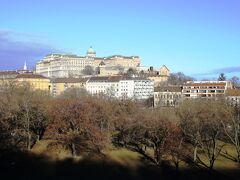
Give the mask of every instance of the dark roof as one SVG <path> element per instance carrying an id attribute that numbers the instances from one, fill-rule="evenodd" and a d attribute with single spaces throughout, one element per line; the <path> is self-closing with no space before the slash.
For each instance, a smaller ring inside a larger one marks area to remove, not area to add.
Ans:
<path id="1" fill-rule="evenodd" d="M 146 80 L 150 81 L 152 80 L 142 77 L 131 77 L 125 76 L 121 79 L 124 80 Z"/>
<path id="2" fill-rule="evenodd" d="M 99 65 L 101 66 L 106 65 L 102 60 L 101 63 Z"/>
<path id="3" fill-rule="evenodd" d="M 91 77 L 88 82 L 119 82 L 121 80 L 145 80 L 150 81 L 149 79 L 141 77 L 135 77 L 119 76 L 98 76 L 96 77 Z"/>
<path id="4" fill-rule="evenodd" d="M 196 83 L 192 82 L 190 83 L 186 83 L 185 87 L 186 86 L 226 86 L 227 83 L 225 82 L 213 83 L 211 82 L 207 83 L 209 82 L 201 83 Z"/>
<path id="5" fill-rule="evenodd" d="M 17 75 L 20 74 L 16 71 L 0 71 L 0 75 Z"/>
<path id="6" fill-rule="evenodd" d="M 85 82 L 88 80 L 85 78 L 55 78 L 57 79 L 52 79 L 51 82 L 54 83 L 80 83 Z"/>
<path id="7" fill-rule="evenodd" d="M 117 82 L 121 80 L 123 78 L 120 76 L 98 76 L 96 77 L 91 77 L 88 82 Z"/>
<path id="8" fill-rule="evenodd" d="M 37 79 L 35 78 L 40 79 L 48 79 L 48 78 L 38 74 L 33 74 L 28 73 L 24 74 L 19 74 L 15 77 L 18 78 L 30 78 Z"/>
<path id="9" fill-rule="evenodd" d="M 163 87 L 156 87 L 154 88 L 154 92 L 181 92 L 182 91 L 182 87 L 180 86 L 167 86 Z"/>

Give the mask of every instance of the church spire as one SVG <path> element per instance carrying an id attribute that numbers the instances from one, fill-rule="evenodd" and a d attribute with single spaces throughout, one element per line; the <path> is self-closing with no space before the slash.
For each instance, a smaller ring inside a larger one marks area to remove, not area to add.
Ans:
<path id="1" fill-rule="evenodd" d="M 25 60 L 24 66 L 24 70 L 27 70 L 27 64 Z"/>

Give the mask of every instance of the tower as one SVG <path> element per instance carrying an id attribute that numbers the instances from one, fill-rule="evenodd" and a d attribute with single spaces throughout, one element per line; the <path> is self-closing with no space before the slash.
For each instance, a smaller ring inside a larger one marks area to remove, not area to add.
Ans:
<path id="1" fill-rule="evenodd" d="M 96 57 L 96 53 L 94 49 L 92 47 L 91 45 L 87 52 L 87 57 Z"/>
<path id="2" fill-rule="evenodd" d="M 24 69 L 26 72 L 27 68 L 27 64 L 25 60 L 23 71 Z"/>

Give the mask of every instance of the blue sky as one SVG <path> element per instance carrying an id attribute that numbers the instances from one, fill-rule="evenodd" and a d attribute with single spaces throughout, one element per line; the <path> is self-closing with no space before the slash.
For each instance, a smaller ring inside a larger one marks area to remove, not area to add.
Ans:
<path id="1" fill-rule="evenodd" d="M 220 72 L 225 72 L 229 78 L 234 75 L 240 76 L 240 0 L 122 0 L 120 1 L 112 0 L 12 0 L 0 0 L 0 70 L 7 69 L 21 69 L 26 59 L 30 67 L 34 67 L 34 63 L 50 52 L 64 52 L 85 55 L 87 48 L 92 45 L 97 52 L 97 56 L 106 56 L 115 54 L 130 55 L 139 55 L 142 59 L 142 65 L 152 65 L 155 67 L 159 67 L 164 64 L 168 66 L 172 72 L 176 72 L 180 71 L 199 78 L 208 77 L 217 77 Z"/>

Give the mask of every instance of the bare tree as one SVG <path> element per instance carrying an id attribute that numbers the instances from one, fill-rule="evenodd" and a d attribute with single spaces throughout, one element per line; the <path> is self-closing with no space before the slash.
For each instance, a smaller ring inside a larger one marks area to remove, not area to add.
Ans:
<path id="1" fill-rule="evenodd" d="M 177 174 L 179 170 L 179 166 L 180 162 L 184 162 L 186 155 L 187 157 L 190 152 L 189 153 L 189 149 L 184 141 L 184 137 L 181 129 L 176 123 L 173 127 L 172 125 L 172 131 L 170 140 L 169 155 L 171 156 L 171 160 L 175 166 Z"/>
<path id="2" fill-rule="evenodd" d="M 230 142 L 232 144 L 233 144 L 236 150 L 237 156 L 236 158 L 232 158 L 239 163 L 240 163 L 240 107 L 238 106 L 237 106 L 233 108 L 235 110 L 232 116 L 229 116 L 231 117 L 227 119 L 223 119 L 221 122 L 224 129 L 225 134 L 227 138 Z M 229 156 L 227 152 L 224 153 Z"/>
<path id="3" fill-rule="evenodd" d="M 240 81 L 239 77 L 235 76 L 233 76 L 230 80 L 232 83 L 234 87 L 239 87 L 240 85 Z"/>
<path id="4" fill-rule="evenodd" d="M 9 84 L 9 86 L 6 86 L 4 91 L 1 92 L 0 110 L 2 115 L 0 122 L 1 126 L 7 128 L 5 132 L 8 139 L 9 144 L 23 148 L 31 149 L 31 147 L 35 144 L 36 140 L 41 138 L 43 134 L 48 123 L 48 119 L 46 113 L 43 109 L 47 95 L 47 93 L 39 91 L 33 91 L 29 85 L 25 84 L 21 86 L 14 84 Z"/>
<path id="5" fill-rule="evenodd" d="M 213 170 L 216 159 L 218 158 L 223 149 L 224 143 L 220 141 L 223 131 L 221 124 L 221 119 L 228 119 L 231 113 L 231 109 L 226 103 L 222 101 L 206 100 L 187 100 L 180 105 L 178 109 L 179 114 L 181 119 L 181 127 L 183 131 L 187 141 L 191 142 L 194 147 L 194 161 L 199 163 L 209 168 L 210 172 Z M 209 163 L 207 164 L 202 160 L 198 152 L 199 148 L 207 158 Z"/>
<path id="6" fill-rule="evenodd" d="M 160 166 L 162 162 L 164 156 L 168 155 L 170 143 L 170 139 L 172 132 L 173 122 L 171 121 L 175 119 L 173 114 L 166 111 L 152 111 L 142 111 L 136 114 L 136 116 L 131 118 L 130 117 L 126 120 L 127 122 L 121 133 L 117 134 L 118 139 L 122 146 L 137 152 L 143 156 L 147 160 L 155 165 Z M 153 150 L 153 154 L 150 153 L 149 149 Z"/>
<path id="7" fill-rule="evenodd" d="M 95 72 L 92 66 L 89 65 L 85 66 L 86 67 L 82 70 L 82 74 L 87 75 L 93 75 Z"/>
<path id="8" fill-rule="evenodd" d="M 79 155 L 81 153 L 93 153 L 102 154 L 102 150 L 106 147 L 107 140 L 109 140 L 108 135 L 109 131 L 108 130 L 108 118 L 100 105 L 92 102 L 91 99 L 88 99 L 83 101 L 79 99 L 59 99 L 52 102 L 51 115 L 53 121 L 52 122 L 48 129 L 47 137 L 52 137 L 61 142 L 68 145 L 71 151 L 73 156 Z"/>
<path id="9" fill-rule="evenodd" d="M 226 79 L 226 77 L 224 73 L 220 73 L 218 80 L 219 81 L 225 81 Z"/>
<path id="10" fill-rule="evenodd" d="M 181 85 L 185 83 L 187 81 L 191 81 L 195 79 L 189 76 L 186 76 L 184 73 L 180 72 L 177 73 L 171 73 L 169 78 L 168 79 L 167 84 L 174 85 Z"/>

